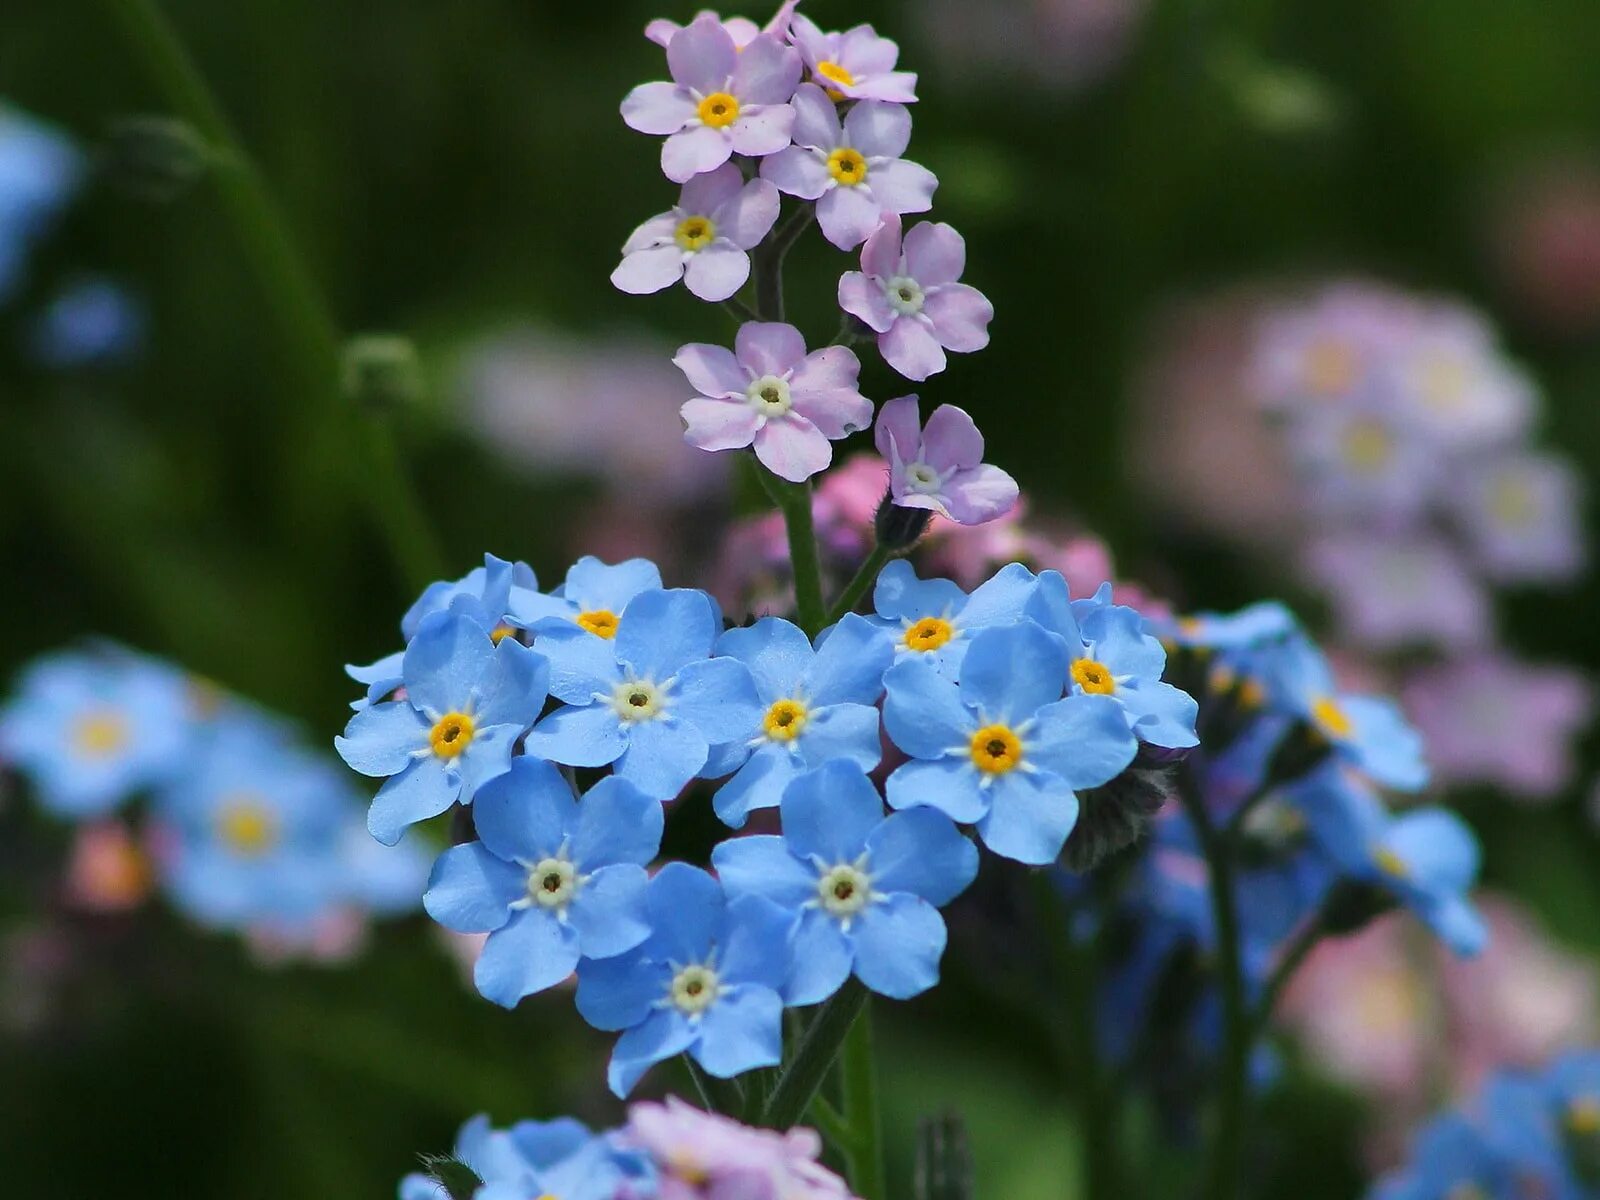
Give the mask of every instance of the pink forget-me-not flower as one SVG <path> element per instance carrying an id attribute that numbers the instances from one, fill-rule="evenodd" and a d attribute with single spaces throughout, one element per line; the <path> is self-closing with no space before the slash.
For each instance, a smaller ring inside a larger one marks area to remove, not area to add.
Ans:
<path id="1" fill-rule="evenodd" d="M 780 203 L 776 187 L 764 180 L 745 181 L 737 165 L 726 163 L 714 170 L 691 178 L 683 187 L 677 206 L 639 225 L 623 247 L 624 258 L 610 278 L 618 289 L 636 295 L 658 292 L 683 279 L 689 291 L 702 300 L 718 303 L 734 295 L 750 277 L 749 251 L 765 238 L 778 218 Z"/>
<path id="2" fill-rule="evenodd" d="M 824 88 L 834 100 L 873 100 L 903 103 L 915 102 L 916 73 L 894 70 L 900 51 L 896 43 L 877 34 L 871 25 L 863 24 L 843 32 L 825 32 L 806 16 L 795 15 L 790 26 L 790 39 L 800 53 L 813 82 Z"/>
<path id="3" fill-rule="evenodd" d="M 921 426 L 916 395 L 891 399 L 880 409 L 874 437 L 878 451 L 890 464 L 890 495 L 897 506 L 928 509 L 962 525 L 979 525 L 1005 515 L 1015 507 L 1020 492 L 1014 479 L 1000 468 L 983 463 L 984 441 L 970 415 L 957 406 L 941 405 L 931 414 L 925 426 Z"/>

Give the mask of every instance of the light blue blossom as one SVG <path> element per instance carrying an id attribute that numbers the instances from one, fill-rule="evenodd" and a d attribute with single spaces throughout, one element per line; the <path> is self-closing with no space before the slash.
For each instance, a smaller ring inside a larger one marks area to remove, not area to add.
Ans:
<path id="1" fill-rule="evenodd" d="M 342 757 L 355 770 L 371 777 L 388 777 L 369 809 L 368 828 L 386 846 L 397 842 L 408 825 L 438 815 L 455 803 L 470 804 L 477 787 L 509 769 L 514 744 L 534 722 L 546 698 L 548 666 L 542 656 L 509 637 L 496 642 L 476 619 L 453 610 L 426 617 L 405 652 L 402 669 L 405 699 L 377 703 L 356 713 L 335 743 Z"/>
<path id="2" fill-rule="evenodd" d="M 865 619 L 851 613 L 826 633 L 815 650 L 803 631 L 787 621 L 771 617 L 725 632 L 717 642 L 716 653 L 743 662 L 750 670 L 764 714 L 757 734 L 748 742 L 731 744 L 714 756 L 703 773 L 711 778 L 736 771 L 713 797 L 716 814 L 733 828 L 742 827 L 750 811 L 777 806 L 789 782 L 806 769 L 840 759 L 870 770 L 879 764 L 881 749 L 877 703 L 883 692 L 883 674 L 894 658 L 888 634 Z"/>
<path id="3" fill-rule="evenodd" d="M 951 680 L 958 678 L 960 666 L 974 635 L 983 628 L 1014 623 L 1020 619 L 1037 583 L 1033 573 L 1020 563 L 1010 563 L 968 595 L 950 580 L 939 578 L 920 580 L 908 560 L 897 559 L 889 563 L 879 575 L 874 592 L 875 623 L 890 632 L 897 658 L 927 659 Z"/>
<path id="4" fill-rule="evenodd" d="M 12 298 L 18 289 L 30 251 L 77 188 L 84 173 L 84 158 L 63 133 L 0 101 L 0 304 Z"/>
<path id="5" fill-rule="evenodd" d="M 644 1156 L 620 1148 L 612 1135 L 592 1133 L 584 1124 L 568 1117 L 547 1122 L 523 1121 L 503 1130 L 494 1129 L 486 1115 L 478 1115 L 461 1127 L 452 1156 L 473 1171 L 484 1184 L 474 1194 L 474 1200 L 525 1200 L 546 1195 L 565 1200 L 612 1200 L 621 1194 L 648 1195 L 651 1189 Z M 450 1200 L 447 1193 L 434 1178 L 414 1173 L 401 1181 L 398 1200 Z"/>
<path id="6" fill-rule="evenodd" d="M 182 768 L 196 728 L 185 678 L 164 666 L 122 652 L 67 651 L 42 658 L 25 672 L 12 699 L 0 711 L 0 757 L 27 777 L 44 807 L 65 816 L 82 817 L 104 814 L 138 792 L 164 783 Z"/>
<path id="7" fill-rule="evenodd" d="M 728 900 L 716 879 L 698 868 L 676 862 L 667 864 L 650 882 L 645 899 L 652 932 L 643 945 L 618 957 L 579 962 L 577 1008 L 595 1028 L 622 1032 L 611 1056 L 607 1078 L 613 1093 L 624 1097 L 652 1064 L 686 1052 L 708 1073 L 721 1079 L 780 1062 L 782 1054 L 782 989 L 790 972 L 793 917 L 771 901 L 751 894 Z"/>
<path id="8" fill-rule="evenodd" d="M 885 816 L 881 796 L 859 765 L 839 759 L 801 775 L 788 785 L 781 802 L 783 836 L 749 836 L 724 841 L 713 850 L 713 864 L 730 896 L 762 895 L 797 915 L 793 963 L 784 998 L 792 1005 L 815 1004 L 830 997 L 852 973 L 871 990 L 902 1000 L 934 986 L 948 934 L 938 910 L 957 896 L 976 878 L 978 851 L 944 815 L 929 808 L 912 808 Z"/>
<path id="9" fill-rule="evenodd" d="M 918 659 L 899 662 L 886 674 L 885 728 L 896 745 L 913 759 L 889 776 L 886 795 L 892 807 L 932 806 L 960 823 L 975 823 L 984 842 L 996 853 L 1031 865 L 1051 862 L 1058 856 L 1078 817 L 1079 803 L 1075 791 L 1107 784 L 1132 762 L 1138 746 L 1119 705 L 1108 695 L 1072 695 L 1063 699 L 1068 663 L 1059 639 L 1032 621 L 980 631 L 972 640 L 957 685 Z"/>
<path id="10" fill-rule="evenodd" d="M 649 590 L 629 601 L 613 639 L 595 639 L 604 654 L 569 657 L 562 696 L 569 703 L 542 719 L 525 740 L 526 753 L 580 768 L 613 765 L 616 773 L 658 799 L 669 800 L 705 767 L 715 746 L 749 741 L 759 730 L 763 712 L 749 670 L 734 658 L 709 658 L 720 629 L 720 615 L 709 595 L 694 589 Z"/>
<path id="11" fill-rule="evenodd" d="M 109 279 L 93 278 L 79 280 L 55 296 L 33 320 L 27 345 L 36 361 L 52 369 L 63 369 L 111 365 L 136 355 L 145 340 L 147 317 L 144 307 L 133 299 L 124 288 Z"/>
<path id="12" fill-rule="evenodd" d="M 1090 600 L 1071 601 L 1068 584 L 1060 573 L 1052 570 L 1040 573 L 1026 613 L 1062 640 L 1069 659 L 1068 694 L 1109 696 L 1117 703 L 1138 740 L 1171 750 L 1192 747 L 1198 743 L 1195 725 L 1199 707 L 1192 696 L 1162 680 L 1167 655 L 1160 642 L 1146 631 L 1144 619 L 1132 608 L 1111 604 L 1109 584 Z"/>
<path id="13" fill-rule="evenodd" d="M 657 855 L 663 828 L 661 804 L 617 776 L 600 780 L 579 802 L 561 773 L 548 762 L 522 757 L 512 762 L 510 770 L 481 787 L 473 803 L 473 817 L 479 840 L 449 848 L 438 859 L 423 902 L 429 914 L 446 927 L 461 932 L 490 934 L 475 967 L 475 984 L 486 998 L 508 1007 L 569 977 L 581 958 L 607 958 L 636 947 L 650 934 L 644 908 L 647 864 Z"/>
<path id="14" fill-rule="evenodd" d="M 617 635 L 623 613 L 636 596 L 664 587 L 657 565 L 640 557 L 609 565 L 590 555 L 574 563 L 563 581 L 546 599 L 550 606 L 532 626 L 537 646 L 552 661 L 552 694 L 571 703 L 587 703 L 584 683 L 603 671 L 613 655 L 610 643 Z"/>

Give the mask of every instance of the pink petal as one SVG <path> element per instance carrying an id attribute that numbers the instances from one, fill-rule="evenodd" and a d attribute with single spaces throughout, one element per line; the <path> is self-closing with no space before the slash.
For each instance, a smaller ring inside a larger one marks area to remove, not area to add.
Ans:
<path id="1" fill-rule="evenodd" d="M 991 465 L 982 465 L 960 472 L 946 481 L 943 491 L 946 514 L 957 523 L 963 525 L 978 525 L 1004 516 L 1015 508 L 1019 495 L 1018 485 L 1011 476 L 999 468 Z"/>
<path id="2" fill-rule="evenodd" d="M 743 174 L 735 164 L 726 163 L 714 170 L 696 176 L 688 181 L 682 189 L 678 206 L 684 213 L 692 215 L 713 216 L 718 208 L 725 204 L 739 193 L 744 183 Z"/>
<path id="3" fill-rule="evenodd" d="M 792 325 L 774 322 L 745 322 L 736 333 L 735 353 L 739 364 L 755 377 L 766 375 L 784 375 L 801 364 L 806 355 L 805 343 L 799 331 Z"/>
<path id="4" fill-rule="evenodd" d="M 792 412 L 798 413 L 830 439 L 839 439 L 868 428 L 872 422 L 873 408 L 871 401 L 853 389 L 830 389 L 822 391 L 794 391 Z"/>
<path id="5" fill-rule="evenodd" d="M 903 376 L 914 381 L 921 381 L 944 370 L 947 356 L 925 321 L 915 318 L 904 318 L 896 321 L 890 330 L 878 337 L 879 349 L 886 361 Z"/>
<path id="6" fill-rule="evenodd" d="M 742 110 L 740 117 L 728 129 L 733 147 L 738 153 L 752 157 L 762 157 L 776 153 L 789 146 L 794 119 L 793 109 L 787 103 L 778 105 L 749 107 Z"/>
<path id="7" fill-rule="evenodd" d="M 611 282 L 622 292 L 637 295 L 650 294 L 664 289 L 676 282 L 684 273 L 684 254 L 675 243 L 664 246 L 639 250 L 626 255 L 610 276 Z"/>
<path id="8" fill-rule="evenodd" d="M 867 100 L 854 105 L 846 117 L 844 123 L 845 142 L 867 156 L 897 159 L 904 153 L 910 141 L 912 122 L 909 112 L 903 105 Z"/>
<path id="9" fill-rule="evenodd" d="M 798 53 L 770 34 L 762 34 L 754 39 L 739 53 L 733 79 L 733 92 L 743 104 L 768 105 L 783 105 L 790 102 L 799 84 L 803 67 Z"/>
<path id="10" fill-rule="evenodd" d="M 922 459 L 941 473 L 953 467 L 974 468 L 983 461 L 984 439 L 969 414 L 957 406 L 946 404 L 934 409 L 922 433 Z"/>
<path id="11" fill-rule="evenodd" d="M 813 151 L 798 146 L 792 146 L 763 159 L 760 168 L 761 177 L 775 185 L 780 191 L 807 200 L 816 200 L 827 189 L 828 175 L 826 168 Z"/>
<path id="12" fill-rule="evenodd" d="M 755 179 L 742 186 L 735 195 L 711 213 L 718 237 L 725 239 L 741 250 L 748 250 L 759 244 L 771 230 L 780 213 L 780 200 L 777 188 L 766 179 Z"/>
<path id="13" fill-rule="evenodd" d="M 751 267 L 749 255 L 740 249 L 715 244 L 689 257 L 684 272 L 686 286 L 690 292 L 700 299 L 717 304 L 734 295 L 748 279 Z"/>
<path id="14" fill-rule="evenodd" d="M 844 32 L 840 39 L 838 62 L 856 75 L 879 74 L 893 70 L 898 60 L 899 47 L 895 42 L 879 35 L 870 24 L 863 24 Z"/>
<path id="15" fill-rule="evenodd" d="M 698 397 L 685 402 L 679 411 L 685 425 L 684 441 L 702 450 L 715 451 L 743 448 L 751 444 L 757 433 L 761 418 L 749 404 L 741 400 L 729 400 Z"/>
<path id="16" fill-rule="evenodd" d="M 858 385 L 860 366 L 859 360 L 853 351 L 844 346 L 827 346 L 809 355 L 795 368 L 790 380 L 791 386 L 796 395 L 808 392 L 819 392 L 837 389 L 854 390 Z"/>
<path id="17" fill-rule="evenodd" d="M 921 435 L 918 397 L 913 394 L 888 400 L 880 408 L 874 433 L 874 443 L 880 455 L 892 464 L 918 460 L 921 453 Z"/>
<path id="18" fill-rule="evenodd" d="M 647 39 L 664 48 L 668 46 L 672 38 L 682 27 L 679 23 L 663 18 L 658 18 L 647 23 L 644 30 L 644 35 Z"/>
<path id="19" fill-rule="evenodd" d="M 750 380 L 749 374 L 740 366 L 733 353 L 724 347 L 710 344 L 692 343 L 681 347 L 672 361 L 683 372 L 691 386 L 706 396 L 720 397 L 734 395 L 742 399 Z"/>
<path id="20" fill-rule="evenodd" d="M 951 226 L 944 223 L 920 222 L 905 235 L 904 250 L 908 274 L 919 282 L 924 290 L 957 281 L 963 273 L 965 264 L 965 243 L 960 234 Z"/>
<path id="21" fill-rule="evenodd" d="M 861 261 L 862 270 L 869 275 L 887 278 L 902 274 L 902 223 L 897 213 L 884 214 L 882 225 L 868 240 L 863 250 Z"/>
<path id="22" fill-rule="evenodd" d="M 816 214 L 819 225 L 826 239 L 841 250 L 850 250 L 859 245 L 875 232 L 881 223 L 883 212 L 875 198 L 867 193 L 865 188 L 859 187 L 837 187 L 825 192 L 817 202 Z"/>
<path id="23" fill-rule="evenodd" d="M 626 124 L 634 130 L 651 135 L 665 136 L 678 132 L 696 113 L 695 104 L 686 91 L 674 84 L 666 82 L 654 82 L 636 86 L 621 103 L 621 114 Z"/>
<path id="24" fill-rule="evenodd" d="M 965 353 L 983 349 L 989 342 L 988 326 L 994 315 L 993 307 L 984 295 L 976 289 L 964 284 L 953 284 L 940 287 L 927 294 L 922 312 L 932 323 L 934 332 L 941 344 L 949 350 Z"/>
<path id="25" fill-rule="evenodd" d="M 800 0 L 785 0 L 767 23 L 764 31 L 775 35 L 781 38 L 789 37 L 791 25 L 795 17 L 795 10 Z"/>
<path id="26" fill-rule="evenodd" d="M 838 287 L 838 301 L 841 308 L 862 321 L 876 333 L 886 332 L 896 319 L 897 314 L 888 302 L 881 286 L 860 272 L 847 272 L 841 278 Z"/>
<path id="27" fill-rule="evenodd" d="M 790 40 L 800 52 L 805 62 L 813 66 L 830 56 L 828 35 L 808 17 L 803 14 L 795 14 L 791 21 L 789 32 Z"/>
<path id="28" fill-rule="evenodd" d="M 624 256 L 639 250 L 653 248 L 673 238 L 679 220 L 674 214 L 668 213 L 656 216 L 638 226 L 629 237 L 623 248 Z"/>
<path id="29" fill-rule="evenodd" d="M 768 422 L 755 433 L 754 444 L 757 457 L 770 471 L 791 482 L 802 482 L 826 468 L 831 461 L 832 453 L 828 439 L 808 421 L 792 412 L 782 417 Z"/>
<path id="30" fill-rule="evenodd" d="M 667 48 L 667 57 L 673 80 L 704 95 L 726 90 L 738 64 L 739 54 L 732 38 L 714 14 L 702 11 L 694 21 L 674 35 Z"/>
<path id="31" fill-rule="evenodd" d="M 752 20 L 742 17 L 730 17 L 722 23 L 737 47 L 742 48 L 749 45 L 761 32 L 760 27 Z"/>
<path id="32" fill-rule="evenodd" d="M 830 152 L 841 144 L 843 134 L 835 105 L 818 86 L 807 83 L 799 87 L 790 103 L 797 117 L 791 134 L 796 144 Z"/>
<path id="33" fill-rule="evenodd" d="M 873 163 L 869 168 L 868 183 L 880 207 L 885 211 L 903 214 L 924 212 L 932 207 L 932 197 L 938 185 L 937 177 L 926 168 L 908 161 L 897 159 L 882 163 Z"/>
<path id="34" fill-rule="evenodd" d="M 912 72 L 891 72 L 886 74 L 859 75 L 856 85 L 834 85 L 839 92 L 849 98 L 882 101 L 900 104 L 917 102 L 916 92 L 917 74 Z"/>
<path id="35" fill-rule="evenodd" d="M 731 141 L 723 131 L 706 126 L 700 126 L 672 134 L 663 144 L 661 157 L 663 173 L 674 182 L 684 183 L 698 174 L 713 170 L 727 161 L 732 153 Z"/>

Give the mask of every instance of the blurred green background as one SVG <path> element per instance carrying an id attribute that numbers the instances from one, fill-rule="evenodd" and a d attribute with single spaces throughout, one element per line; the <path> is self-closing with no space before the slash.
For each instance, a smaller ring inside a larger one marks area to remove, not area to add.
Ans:
<path id="1" fill-rule="evenodd" d="M 1221 546 L 1172 532 L 1133 485 L 1129 398 L 1159 318 L 1172 303 L 1253 277 L 1351 269 L 1463 297 L 1489 312 L 1547 392 L 1547 433 L 1593 479 L 1600 464 L 1600 339 L 1548 333 L 1513 310 L 1493 274 L 1483 226 L 1497 181 L 1548 151 L 1600 153 L 1600 11 L 1592 0 L 1407 0 L 1406 4 L 1153 0 L 1095 79 L 1073 86 L 938 44 L 933 4 L 806 0 L 806 11 L 828 28 L 872 20 L 921 76 L 912 156 L 941 176 L 936 213 L 967 235 L 972 281 L 998 309 L 989 352 L 958 358 L 922 395 L 967 407 L 1040 510 L 1073 514 L 1110 541 L 1124 567 L 1192 605 L 1230 606 L 1286 587 Z M 633 83 L 663 76 L 661 53 L 638 34 L 650 16 L 690 17 L 691 5 L 489 0 L 171 0 L 164 6 L 257 160 L 343 330 L 400 330 L 415 339 L 435 387 L 393 429 L 454 576 L 489 551 L 530 561 L 551 582 L 589 539 L 595 499 L 581 487 L 532 478 L 487 455 L 452 415 L 452 366 L 471 337 L 523 319 L 571 333 L 651 332 L 667 340 L 724 339 L 732 322 L 676 289 L 648 299 L 622 298 L 606 279 L 632 226 L 671 203 L 653 143 L 622 126 L 616 105 Z M 205 181 L 170 204 L 145 205 L 98 181 L 40 251 L 30 286 L 40 295 L 64 272 L 90 268 L 120 277 L 150 305 L 149 349 L 138 364 L 113 374 L 60 376 L 27 364 L 9 333 L 25 303 L 0 317 L 0 529 L 4 671 L 75 637 L 103 633 L 176 659 L 333 737 L 352 691 L 338 667 L 387 653 L 412 591 L 359 499 L 374 482 L 337 400 L 309 392 L 213 187 Z M 607 1046 L 555 996 L 504 1014 L 470 994 L 420 922 L 386 930 L 357 968 L 262 973 L 231 943 L 170 926 L 150 946 L 113 948 L 72 1020 L 0 1044 L 0 1154 L 12 1191 L 23 1196 L 387 1196 L 417 1150 L 442 1150 L 466 1115 L 617 1118 L 597 1069 Z M 1033 1034 L 958 981 L 885 1020 L 898 1155 L 917 1112 L 954 1104 L 972 1117 L 984 1194 L 1031 1200 L 1071 1193 L 1076 1149 L 1062 1073 Z M 116 117 L 170 111 L 100 4 L 12 0 L 0 44 L 0 95 L 68 129 L 95 154 Z M 1528 897 L 1562 938 L 1600 949 L 1597 845 L 1575 794 L 1554 810 L 1511 809 L 1487 795 L 1461 797 L 1487 844 L 1488 877 Z M 1351 1196 L 1359 1186 L 1349 1099 L 1296 1075 L 1272 1118 L 1285 1174 L 1305 1196 Z M 1599 592 L 1592 582 L 1572 592 L 1514 597 L 1507 637 L 1529 655 L 1600 667 Z M 832 334 L 838 255 L 811 234 L 790 273 L 791 309 L 815 341 Z M 862 390 L 880 399 L 896 392 L 886 367 L 869 365 Z"/>

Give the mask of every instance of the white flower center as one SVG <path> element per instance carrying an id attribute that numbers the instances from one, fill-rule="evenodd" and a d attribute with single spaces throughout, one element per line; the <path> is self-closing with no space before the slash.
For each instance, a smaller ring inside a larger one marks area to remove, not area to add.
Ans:
<path id="1" fill-rule="evenodd" d="M 905 481 L 911 491 L 921 494 L 933 494 L 938 492 L 941 486 L 940 474 L 933 467 L 921 462 L 913 462 L 905 467 Z"/>
<path id="2" fill-rule="evenodd" d="M 864 863 L 859 861 L 855 864 L 839 864 L 828 869 L 820 875 L 817 887 L 820 906 L 831 915 L 847 923 L 872 900 L 871 880 L 863 868 Z"/>
<path id="3" fill-rule="evenodd" d="M 693 1017 L 703 1013 L 716 999 L 720 991 L 718 976 L 710 967 L 702 965 L 690 965 L 679 970 L 672 980 L 669 991 L 670 1002 L 686 1015 Z"/>
<path id="4" fill-rule="evenodd" d="M 792 402 L 789 384 L 785 379 L 771 375 L 765 375 L 752 381 L 747 389 L 748 403 L 759 413 L 770 418 L 781 416 L 790 410 Z"/>
<path id="5" fill-rule="evenodd" d="M 562 858 L 547 858 L 539 861 L 530 869 L 527 881 L 528 896 L 534 904 L 546 909 L 561 909 L 571 902 L 581 885 L 574 863 Z"/>
<path id="6" fill-rule="evenodd" d="M 885 296 L 893 309 L 901 315 L 917 315 L 922 309 L 925 302 L 925 293 L 921 286 L 915 279 L 908 276 L 897 276 L 887 279 L 883 284 Z"/>
<path id="7" fill-rule="evenodd" d="M 621 721 L 625 723 L 636 723 L 656 719 L 664 714 L 668 699 L 665 687 L 659 686 L 648 680 L 630 679 L 617 684 L 609 698 L 609 702 Z"/>

